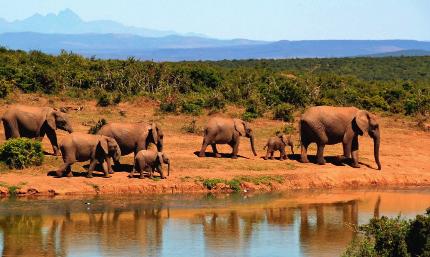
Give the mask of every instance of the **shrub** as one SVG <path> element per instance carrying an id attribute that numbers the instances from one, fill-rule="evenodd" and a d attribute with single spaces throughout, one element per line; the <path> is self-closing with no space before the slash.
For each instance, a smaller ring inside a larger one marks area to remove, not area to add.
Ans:
<path id="1" fill-rule="evenodd" d="M 192 102 L 184 101 L 181 105 L 181 112 L 184 113 L 194 115 L 196 116 L 201 114 L 203 110 L 202 106 Z"/>
<path id="2" fill-rule="evenodd" d="M 201 129 L 197 124 L 197 122 L 194 118 L 190 123 L 184 125 L 181 129 L 183 131 L 187 133 L 197 134 L 201 132 L 202 131 L 202 127 Z"/>
<path id="3" fill-rule="evenodd" d="M 295 106 L 291 104 L 287 103 L 283 103 L 283 104 L 278 105 L 274 108 L 273 113 L 275 119 L 285 121 L 290 122 L 294 120 L 294 114 Z"/>
<path id="4" fill-rule="evenodd" d="M 220 183 L 225 183 L 227 182 L 223 179 L 215 178 L 211 178 L 213 179 L 205 179 L 203 182 L 203 186 L 210 190 L 214 188 L 215 188 L 216 185 Z"/>
<path id="5" fill-rule="evenodd" d="M 229 185 L 230 189 L 231 189 L 236 192 L 242 191 L 241 190 L 241 185 L 240 187 L 241 182 L 240 181 L 236 179 L 233 179 L 229 181 L 228 180 L 227 185 Z"/>
<path id="6" fill-rule="evenodd" d="M 12 82 L 2 79 L 0 81 L 0 98 L 4 98 L 12 92 L 14 85 Z"/>
<path id="7" fill-rule="evenodd" d="M 346 257 L 358 256 L 381 257 L 407 257 L 430 256 L 430 207 L 424 215 L 417 215 L 415 219 L 409 220 L 404 220 L 399 217 L 395 218 L 390 218 L 384 217 L 372 219 L 369 224 L 360 226 L 359 230 L 362 234 L 352 242 L 343 255 Z"/>
<path id="8" fill-rule="evenodd" d="M 161 112 L 168 113 L 176 113 L 178 108 L 178 105 L 176 101 L 162 101 L 164 102 L 160 103 L 159 109 Z"/>
<path id="9" fill-rule="evenodd" d="M 258 116 L 256 113 L 246 112 L 242 115 L 242 119 L 245 121 L 249 122 L 259 117 Z"/>
<path id="10" fill-rule="evenodd" d="M 94 126 L 90 127 L 89 131 L 87 132 L 90 134 L 96 134 L 103 126 L 107 124 L 107 121 L 103 118 L 99 120 Z"/>
<path id="11" fill-rule="evenodd" d="M 120 103 L 122 99 L 122 97 L 119 93 L 115 96 L 112 94 L 107 93 L 103 93 L 99 96 L 98 100 L 97 105 L 101 107 L 106 107 L 112 105 L 116 105 Z"/>
<path id="12" fill-rule="evenodd" d="M 15 139 L 11 139 L 5 142 L 0 148 L 0 161 L 6 163 L 10 168 L 23 169 L 27 167 L 34 166 L 40 166 L 43 162 L 44 157 L 41 142 L 32 139 L 24 138 L 19 138 Z"/>

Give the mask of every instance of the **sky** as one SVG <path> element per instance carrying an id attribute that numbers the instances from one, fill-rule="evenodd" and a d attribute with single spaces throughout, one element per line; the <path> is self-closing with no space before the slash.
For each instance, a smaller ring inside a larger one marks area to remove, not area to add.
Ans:
<path id="1" fill-rule="evenodd" d="M 180 33 L 200 33 L 212 37 L 224 39 L 239 38 L 262 40 L 353 39 L 410 39 L 430 41 L 430 0 L 424 0 L 12 0 L 0 0 L 0 17 L 9 21 L 26 18 L 36 13 L 44 14 L 51 13 L 56 13 L 69 7 L 86 21 L 103 19 L 114 20 L 127 25 L 163 30 L 173 30 Z"/>

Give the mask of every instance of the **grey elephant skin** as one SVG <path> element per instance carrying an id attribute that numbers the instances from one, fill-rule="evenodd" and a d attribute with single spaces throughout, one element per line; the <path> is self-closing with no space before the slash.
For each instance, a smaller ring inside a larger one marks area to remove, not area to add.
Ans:
<path id="1" fill-rule="evenodd" d="M 153 148 L 154 149 L 143 150 L 139 151 L 136 156 L 134 162 L 134 169 L 129 175 L 130 179 L 134 177 L 134 170 L 140 173 L 140 178 L 143 179 L 144 177 L 144 171 L 147 170 L 149 171 L 149 177 L 152 178 L 154 171 L 159 172 L 162 179 L 165 179 L 166 177 L 164 174 L 162 166 L 163 163 L 168 165 L 168 177 L 170 174 L 170 159 L 165 153 L 159 152 Z"/>
<path id="2" fill-rule="evenodd" d="M 218 117 L 212 117 L 208 122 L 205 128 L 203 141 L 201 149 L 199 153 L 199 157 L 204 157 L 207 146 L 211 145 L 214 153 L 216 157 L 221 157 L 217 150 L 216 145 L 219 144 L 227 144 L 231 146 L 233 150 L 232 153 L 232 158 L 237 158 L 238 151 L 239 149 L 240 137 L 244 136 L 250 139 L 251 146 L 254 156 L 258 155 L 257 154 L 254 145 L 254 137 L 253 132 L 248 123 L 243 121 L 239 119 L 235 119 Z"/>
<path id="3" fill-rule="evenodd" d="M 140 150 L 146 150 L 150 143 L 154 143 L 157 147 L 158 151 L 163 151 L 163 141 L 164 135 L 160 127 L 156 123 L 148 124 L 143 122 L 141 123 L 109 123 L 105 125 L 99 130 L 97 134 L 107 136 L 115 139 L 120 147 L 122 155 L 127 155 L 134 152 L 134 157 Z"/>
<path id="4" fill-rule="evenodd" d="M 18 105 L 9 107 L 2 117 L 3 126 L 4 126 L 6 140 L 13 138 L 25 137 L 30 138 L 35 138 L 41 141 L 46 134 L 50 141 L 55 155 L 59 155 L 59 151 L 57 139 L 56 129 L 60 129 L 72 133 L 73 131 L 71 124 L 66 114 L 49 107 L 34 107 Z"/>
<path id="5" fill-rule="evenodd" d="M 68 177 L 73 176 L 70 166 L 76 162 L 82 162 L 90 160 L 87 177 L 91 178 L 94 170 L 97 164 L 101 164 L 103 168 L 105 177 L 110 177 L 109 173 L 113 173 L 110 167 L 110 157 L 118 161 L 121 155 L 120 149 L 115 139 L 100 135 L 96 135 L 77 133 L 73 133 L 66 136 L 61 142 L 60 147 L 64 163 L 56 172 L 58 177 L 62 177 L 65 172 Z"/>
<path id="6" fill-rule="evenodd" d="M 264 148 L 265 149 L 267 148 L 266 156 L 263 158 L 266 160 L 270 157 L 273 161 L 274 157 L 274 152 L 279 150 L 280 154 L 280 160 L 286 160 L 287 158 L 286 150 L 285 149 L 287 145 L 290 146 L 292 154 L 294 154 L 294 143 L 292 138 L 293 137 L 282 134 L 277 134 L 279 135 L 269 138 Z"/>
<path id="7" fill-rule="evenodd" d="M 348 158 L 352 157 L 353 162 L 352 167 L 359 168 L 359 158 L 358 160 L 359 147 L 358 136 L 368 133 L 374 142 L 374 158 L 379 170 L 382 168 L 379 157 L 380 139 L 381 141 L 379 125 L 375 115 L 367 111 L 352 107 L 342 107 L 319 106 L 309 108 L 302 116 L 300 120 L 301 150 L 301 162 L 308 163 L 307 152 L 308 144 L 317 143 L 317 163 L 323 165 L 325 162 L 323 154 L 325 145 L 331 145 L 341 143 L 343 144 L 343 154 L 342 159 Z"/>

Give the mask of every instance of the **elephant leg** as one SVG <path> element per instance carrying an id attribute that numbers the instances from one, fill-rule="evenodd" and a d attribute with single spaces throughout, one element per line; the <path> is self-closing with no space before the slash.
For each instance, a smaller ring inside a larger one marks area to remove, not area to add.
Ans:
<path id="1" fill-rule="evenodd" d="M 308 142 L 303 142 L 302 140 L 301 147 L 301 157 L 300 161 L 303 163 L 309 163 L 309 161 L 307 155 L 307 151 L 309 144 Z"/>
<path id="2" fill-rule="evenodd" d="M 357 168 L 359 168 L 360 167 L 359 162 L 359 148 L 358 137 L 357 135 L 353 137 L 351 148 L 352 152 L 352 156 L 353 162 L 352 167 Z"/>
<path id="3" fill-rule="evenodd" d="M 68 177 L 73 177 L 73 174 L 71 169 L 71 165 L 68 165 L 66 169 L 67 178 Z"/>
<path id="4" fill-rule="evenodd" d="M 157 166 L 156 170 L 157 168 L 157 170 L 160 174 L 161 179 L 166 179 L 166 177 L 164 175 L 163 168 L 162 170 L 162 165 L 158 165 L 160 166 Z"/>
<path id="5" fill-rule="evenodd" d="M 133 168 L 129 174 L 128 176 L 129 178 L 133 178 L 134 176 L 135 171 L 137 170 L 141 171 L 140 170 L 137 166 L 139 165 L 135 157 L 134 161 L 135 159 L 134 163 Z M 142 172 L 141 173 L 142 175 Z"/>
<path id="6" fill-rule="evenodd" d="M 318 144 L 317 147 L 317 163 L 320 165 L 324 165 L 326 162 L 324 158 L 324 149 L 325 145 L 323 144 Z"/>
<path id="7" fill-rule="evenodd" d="M 58 156 L 60 152 L 59 151 L 58 143 L 57 141 L 57 137 L 55 131 L 47 131 L 46 134 L 48 137 L 49 141 L 50 141 L 53 148 L 54 155 L 57 156 Z"/>
<path id="8" fill-rule="evenodd" d="M 67 163 L 63 163 L 57 171 L 56 169 L 56 173 L 57 177 L 62 177 L 67 168 L 72 164 Z"/>
<path id="9" fill-rule="evenodd" d="M 111 157 L 108 157 L 105 159 L 108 171 L 108 174 L 114 174 L 113 167 L 112 169 Z"/>
<path id="10" fill-rule="evenodd" d="M 205 157 L 205 152 L 207 147 L 209 143 L 208 144 L 208 140 L 206 140 L 206 136 L 203 140 L 202 146 L 200 151 L 199 153 L 199 157 Z"/>
<path id="11" fill-rule="evenodd" d="M 280 160 L 286 160 L 287 159 L 287 155 L 285 149 L 286 148 L 281 148 L 280 153 Z"/>
<path id="12" fill-rule="evenodd" d="M 216 144 L 212 143 L 214 144 L 211 144 L 211 146 L 215 155 L 216 158 L 220 158 L 221 156 L 221 154 L 219 154 L 217 148 L 216 149 Z"/>
<path id="13" fill-rule="evenodd" d="M 94 170 L 97 164 L 97 160 L 96 159 L 92 159 L 89 166 L 87 176 L 87 178 L 91 178 L 93 177 L 92 173 Z"/>
<path id="14" fill-rule="evenodd" d="M 270 149 L 268 147 L 267 150 L 266 154 L 264 158 L 266 161 L 269 157 L 270 153 Z"/>
<path id="15" fill-rule="evenodd" d="M 102 160 L 99 160 L 99 163 L 101 163 L 103 170 L 105 174 L 104 176 L 105 178 L 109 178 L 112 177 L 109 172 L 110 163 L 106 161 Z"/>
<path id="16" fill-rule="evenodd" d="M 274 160 L 274 152 L 276 151 L 272 151 L 270 155 L 270 159 L 273 160 Z"/>
<path id="17" fill-rule="evenodd" d="M 240 140 L 238 139 L 234 141 L 229 145 L 232 147 L 233 151 L 232 152 L 232 159 L 237 159 L 238 157 L 237 158 L 238 153 Z"/>
<path id="18" fill-rule="evenodd" d="M 342 143 L 343 147 L 343 155 L 339 157 L 340 161 L 344 161 L 349 158 L 351 157 L 351 144 L 353 143 L 349 142 L 344 142 Z"/>

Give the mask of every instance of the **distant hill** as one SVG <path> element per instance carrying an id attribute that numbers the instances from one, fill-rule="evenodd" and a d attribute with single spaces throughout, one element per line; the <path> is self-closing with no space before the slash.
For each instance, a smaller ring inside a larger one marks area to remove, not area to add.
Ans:
<path id="1" fill-rule="evenodd" d="M 0 33 L 13 32 L 32 32 L 45 33 L 68 34 L 99 33 L 101 34 L 110 33 L 133 34 L 148 37 L 160 37 L 170 35 L 178 35 L 178 33 L 174 31 L 165 31 L 142 28 L 131 26 L 126 26 L 117 22 L 109 20 L 84 21 L 75 13 L 71 9 L 66 9 L 56 14 L 52 14 L 52 13 L 45 15 L 36 14 L 26 19 L 10 22 L 0 19 Z M 191 34 L 191 36 L 196 36 L 205 37 L 204 35 L 198 34 Z"/>
<path id="2" fill-rule="evenodd" d="M 430 42 L 407 40 L 324 40 L 290 41 L 267 42 L 244 40 L 220 40 L 207 38 L 172 35 L 164 37 L 156 38 L 122 34 L 80 34 L 76 35 L 62 34 L 53 34 L 29 33 L 8 33 L 0 34 L 0 44 L 12 49 L 37 50 L 57 55 L 62 49 L 88 56 L 94 56 L 106 59 L 110 58 L 125 59 L 132 56 L 141 59 L 161 61 L 202 60 L 249 59 L 311 58 L 369 56 L 426 55 L 430 48 Z"/>
<path id="3" fill-rule="evenodd" d="M 160 61 L 203 60 L 242 59 L 310 58 L 366 56 L 427 55 L 430 50 L 430 42 L 407 40 L 326 40 L 284 41 L 271 42 L 242 39 L 222 40 L 211 38 L 204 35 L 190 33 L 183 35 L 179 34 L 174 31 L 163 31 L 127 26 L 117 22 L 108 20 L 84 21 L 69 8 L 57 14 L 40 15 L 36 14 L 26 19 L 10 22 L 0 19 L 0 45 L 13 49 L 32 50 L 38 50 L 53 54 L 59 53 L 62 49 L 78 53 L 87 56 L 95 56 L 99 58 L 113 58 L 124 59 L 130 57 Z"/>
<path id="4" fill-rule="evenodd" d="M 413 50 L 405 50 L 390 52 L 375 54 L 367 56 L 369 57 L 390 57 L 407 56 L 430 56 L 430 51 L 422 50 L 417 50 L 411 49 Z"/>

